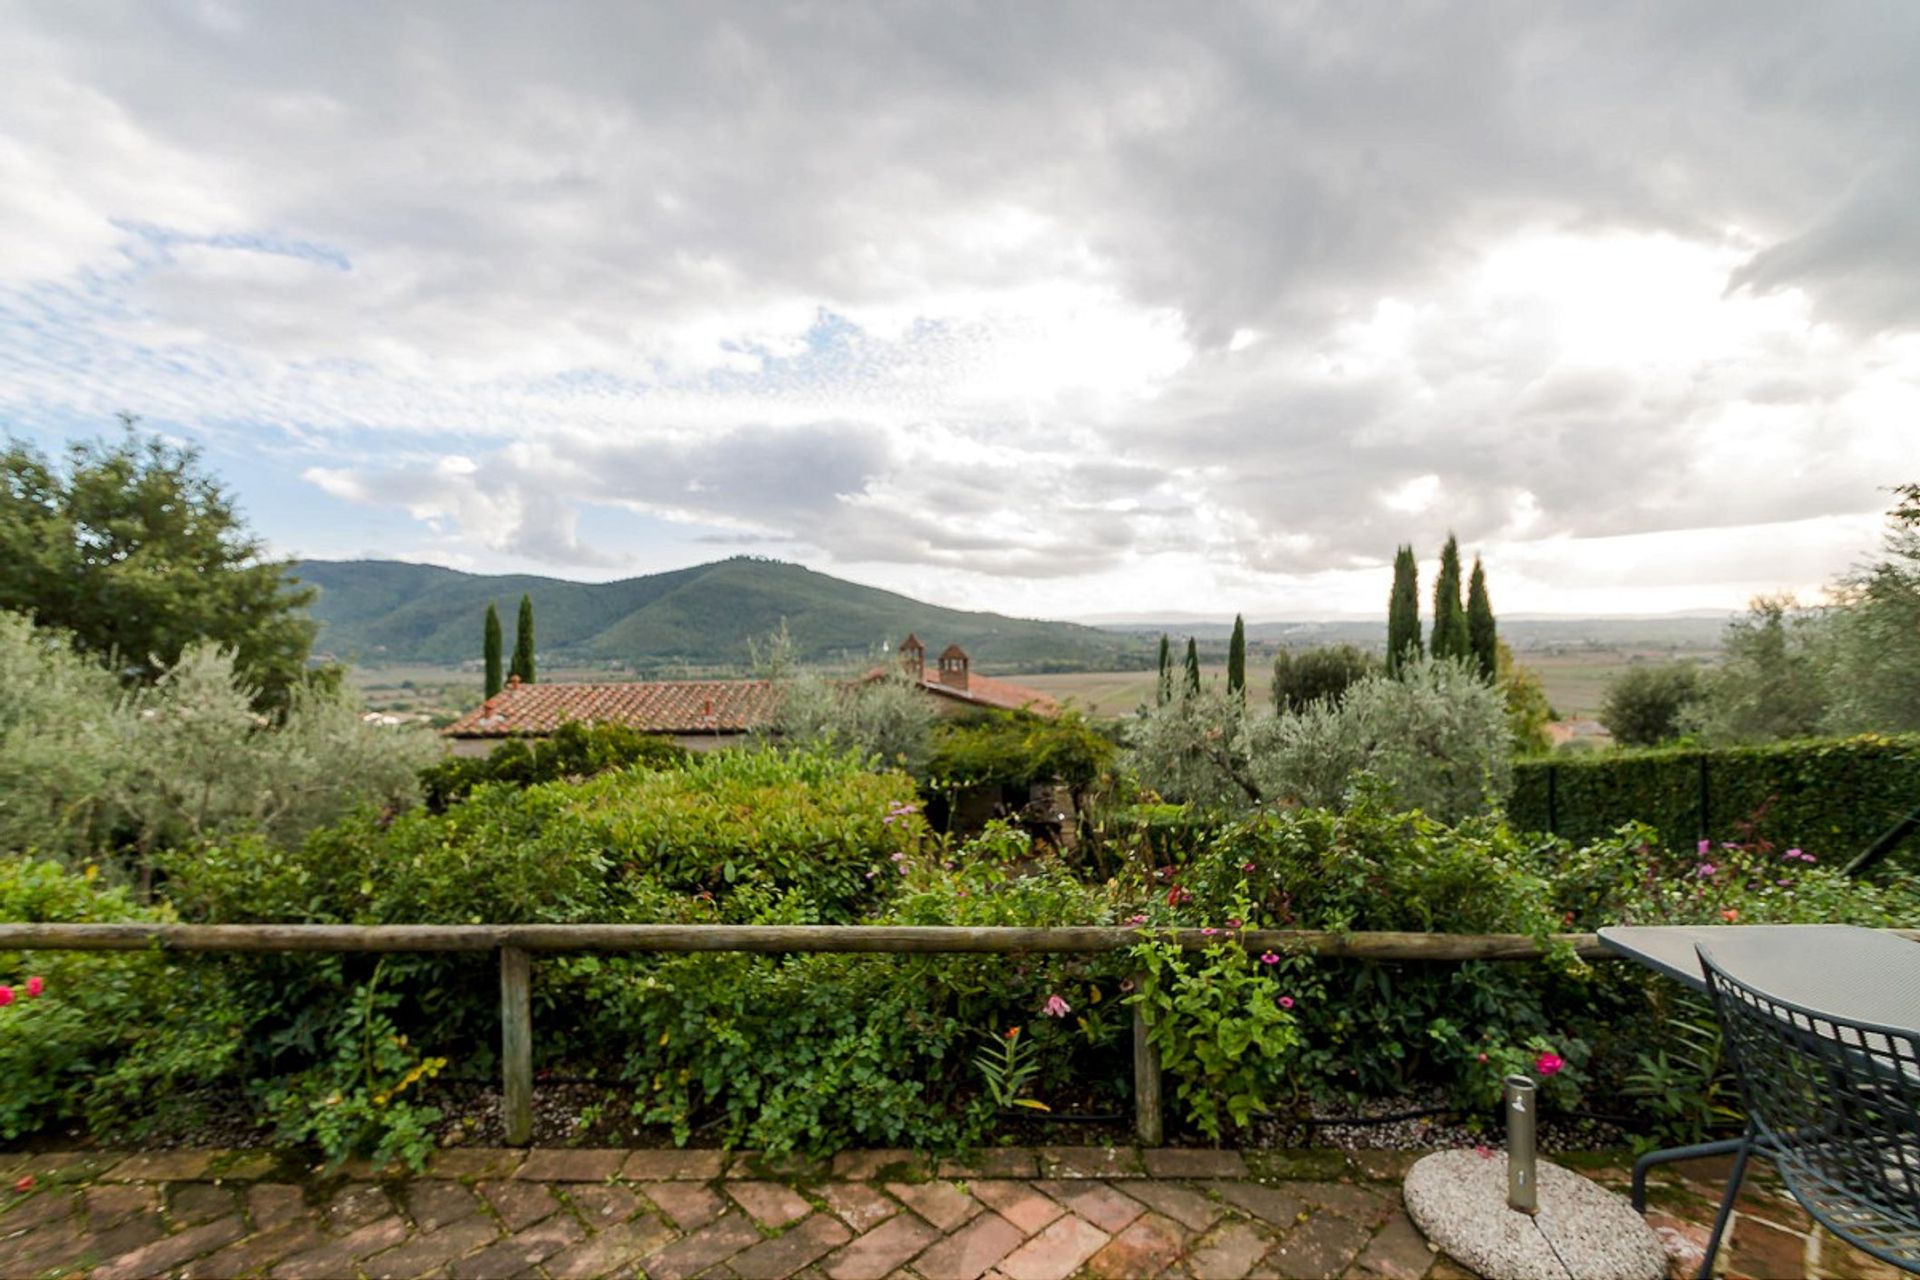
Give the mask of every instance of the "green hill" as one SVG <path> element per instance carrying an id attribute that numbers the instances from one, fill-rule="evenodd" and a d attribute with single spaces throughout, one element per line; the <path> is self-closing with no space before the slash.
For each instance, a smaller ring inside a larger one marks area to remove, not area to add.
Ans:
<path id="1" fill-rule="evenodd" d="M 1153 656 L 1149 641 L 1090 627 L 942 608 L 784 563 L 742 557 L 650 576 L 605 583 L 584 583 L 527 575 L 474 575 L 436 566 L 386 561 L 302 561 L 293 568 L 299 580 L 318 589 L 310 611 L 321 627 L 315 651 L 363 664 L 456 664 L 479 659 L 485 605 L 497 602 L 510 642 L 516 606 L 523 591 L 533 599 L 542 664 L 620 665 L 638 672 L 741 669 L 748 660 L 748 641 L 765 638 L 784 618 L 802 660 L 830 665 L 863 661 L 913 631 L 935 652 L 951 641 L 963 645 L 986 672 L 1007 673 L 1114 669 L 1147 665 Z"/>

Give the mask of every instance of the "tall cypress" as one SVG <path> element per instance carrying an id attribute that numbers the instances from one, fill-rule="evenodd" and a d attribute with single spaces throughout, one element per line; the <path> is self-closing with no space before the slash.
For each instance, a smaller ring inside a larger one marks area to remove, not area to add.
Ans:
<path id="1" fill-rule="evenodd" d="M 1390 595 L 1387 630 L 1387 670 L 1389 675 L 1398 675 L 1406 661 L 1419 658 L 1423 653 L 1419 618 L 1418 575 L 1417 563 L 1411 546 L 1400 546 L 1395 554 L 1393 583 Z"/>
<path id="2" fill-rule="evenodd" d="M 1246 645 L 1243 616 L 1237 614 L 1231 636 L 1229 648 L 1227 677 L 1229 694 L 1244 700 Z"/>
<path id="3" fill-rule="evenodd" d="M 485 677 L 485 697 L 490 700 L 501 691 L 504 681 L 502 669 L 503 657 L 503 639 L 501 623 L 495 605 L 490 601 L 485 616 L 483 646 Z"/>
<path id="4" fill-rule="evenodd" d="M 1156 704 L 1162 706 L 1172 702 L 1174 685 L 1173 663 L 1169 636 L 1164 633 L 1160 638 L 1158 660 L 1158 679 L 1156 691 Z"/>
<path id="5" fill-rule="evenodd" d="M 1189 637 L 1184 663 L 1185 685 L 1184 696 L 1189 697 L 1197 696 L 1201 691 L 1201 676 L 1196 644 L 1193 637 Z"/>
<path id="6" fill-rule="evenodd" d="M 1450 533 L 1442 551 L 1439 573 L 1435 586 L 1433 622 L 1429 648 L 1434 658 L 1470 659 L 1473 655 L 1466 616 L 1461 604 L 1462 580 L 1460 556 L 1456 538 Z"/>
<path id="7" fill-rule="evenodd" d="M 509 674 L 518 676 L 522 684 L 535 684 L 535 652 L 533 607 L 529 596 L 524 593 L 519 608 L 516 632 L 516 642 Z"/>
<path id="8" fill-rule="evenodd" d="M 1476 556 L 1470 579 L 1467 609 L 1467 622 L 1472 656 L 1484 679 L 1492 681 L 1497 673 L 1497 628 L 1486 586 L 1484 569 L 1480 558 Z"/>

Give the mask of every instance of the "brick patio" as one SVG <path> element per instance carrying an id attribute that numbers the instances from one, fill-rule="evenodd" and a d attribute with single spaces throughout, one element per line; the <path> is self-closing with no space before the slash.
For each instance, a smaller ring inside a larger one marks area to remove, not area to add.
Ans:
<path id="1" fill-rule="evenodd" d="M 1042 1148 L 992 1150 L 969 1162 L 928 1163 L 903 1152 L 853 1151 L 826 1165 L 706 1151 L 449 1149 L 419 1177 L 386 1176 L 363 1166 L 323 1175 L 274 1153 L 222 1151 L 0 1155 L 0 1187 L 31 1177 L 32 1186 L 0 1200 L 0 1275 L 128 1279 L 145 1276 L 313 1278 L 695 1277 L 964 1280 L 1063 1280 L 1067 1277 L 1372 1277 L 1413 1280 L 1470 1275 L 1429 1250 L 1400 1207 L 1398 1181 L 1412 1157 L 1377 1153 Z M 1875 1277 L 1896 1275 L 1817 1231 L 1768 1181 L 1749 1185 L 1724 1262 L 1729 1275 L 1756 1277 Z M 1682 1265 L 1688 1245 L 1703 1242 L 1724 1167 L 1701 1161 L 1659 1179 L 1651 1217 Z M 1590 1176 L 1624 1186 L 1625 1159 L 1600 1156 L 1577 1161 Z"/>

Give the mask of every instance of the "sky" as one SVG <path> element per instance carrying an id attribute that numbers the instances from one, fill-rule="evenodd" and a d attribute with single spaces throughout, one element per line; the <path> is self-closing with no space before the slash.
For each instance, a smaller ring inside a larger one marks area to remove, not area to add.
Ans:
<path id="1" fill-rule="evenodd" d="M 1585 614 L 1740 608 L 1752 594 L 1818 587 L 1874 550 L 1892 484 L 1920 477 L 1920 5 L 1908 3 L 1045 3 L 894 2 L 273 4 L 0 0 L 0 429 L 46 448 L 113 430 L 117 411 L 199 448 L 276 554 L 385 558 L 598 580 L 759 554 L 946 604 L 1049 617 L 1241 612 L 1256 620 L 1382 613 L 1398 544 L 1432 561 L 1449 530 L 1485 561 L 1496 610 Z"/>

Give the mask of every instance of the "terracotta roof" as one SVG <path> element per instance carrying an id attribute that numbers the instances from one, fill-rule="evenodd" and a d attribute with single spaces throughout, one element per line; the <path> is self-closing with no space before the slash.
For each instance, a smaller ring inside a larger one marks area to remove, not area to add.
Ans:
<path id="1" fill-rule="evenodd" d="M 779 695 L 766 680 L 717 680 L 711 681 L 512 685 L 443 730 L 445 737 L 485 738 L 548 734 L 567 721 L 614 723 L 643 731 L 676 734 L 738 733 L 762 726 L 770 719 Z"/>
<path id="2" fill-rule="evenodd" d="M 918 684 L 928 693 L 975 705 L 1011 710 L 1025 710 L 1049 718 L 1057 717 L 1061 709 L 1057 701 L 1048 695 L 1023 686 L 970 672 L 967 687 L 963 689 L 941 682 L 937 669 L 923 667 Z M 883 679 L 894 673 L 888 668 L 873 668 L 863 678 L 868 681 Z"/>
<path id="3" fill-rule="evenodd" d="M 957 643 L 952 643 L 939 655 L 942 660 L 958 657 L 965 660 L 968 656 Z"/>

